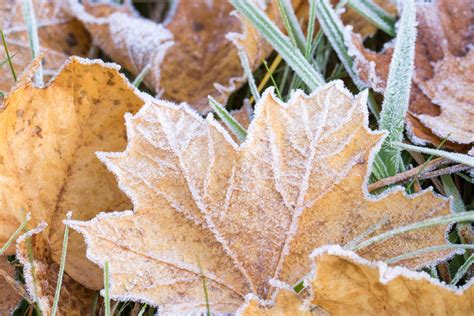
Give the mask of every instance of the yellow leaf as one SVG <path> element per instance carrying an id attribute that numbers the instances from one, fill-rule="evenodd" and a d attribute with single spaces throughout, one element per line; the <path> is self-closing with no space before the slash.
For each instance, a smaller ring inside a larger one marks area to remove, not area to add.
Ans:
<path id="1" fill-rule="evenodd" d="M 46 0 L 33 0 L 34 9 L 38 27 L 38 33 L 41 51 L 45 54 L 44 65 L 44 73 L 46 78 L 50 78 L 70 55 L 76 55 L 83 56 L 87 55 L 90 45 L 90 39 L 88 34 L 84 27 L 75 19 L 69 13 L 62 1 Z M 31 51 L 28 36 L 27 28 L 24 22 L 22 10 L 22 1 L 16 0 L 0 0 L 0 29 L 2 29 L 6 38 L 6 42 L 10 55 L 15 54 L 11 61 L 18 77 L 31 61 Z M 8 92 L 14 84 L 14 80 L 10 70 L 8 64 L 4 64 L 1 68 L 0 87 L 1 91 Z M 0 43 L 0 62 L 3 62 L 6 58 L 3 45 L 4 44 Z"/>
<path id="2" fill-rule="evenodd" d="M 213 311 L 232 312 L 249 292 L 265 300 L 271 300 L 275 289 L 267 282 L 274 278 L 293 285 L 310 271 L 308 256 L 313 249 L 328 244 L 346 244 L 373 228 L 371 236 L 402 225 L 449 213 L 448 201 L 433 194 L 430 189 L 408 198 L 400 187 L 379 198 L 369 197 L 366 187 L 368 167 L 382 139 L 382 133 L 369 131 L 365 92 L 353 97 L 339 80 L 326 85 L 309 96 L 297 91 L 287 105 L 278 101 L 271 90 L 267 90 L 257 104 L 254 118 L 250 125 L 248 139 L 238 146 L 212 116 L 202 119 L 185 104 L 177 105 L 149 98 L 138 114 L 126 116 L 129 143 L 126 151 L 119 153 L 102 153 L 98 156 L 117 177 L 120 186 L 133 201 L 134 211 L 100 215 L 88 222 L 70 221 L 69 225 L 84 235 L 87 241 L 89 258 L 102 266 L 107 259 L 110 265 L 112 297 L 138 299 L 162 306 L 165 312 L 205 311 L 201 271 L 207 280 L 210 306 Z M 361 255 L 372 260 L 381 260 L 421 248 L 445 243 L 445 227 L 436 227 L 402 235 L 362 250 Z M 445 253 L 432 253 L 404 261 L 403 265 L 414 269 L 444 257 Z"/>
<path id="3" fill-rule="evenodd" d="M 314 277 L 311 282 L 311 286 L 314 292 L 313 304 L 317 305 L 333 315 L 445 315 L 472 315 L 474 290 L 472 283 L 462 289 L 458 289 L 446 286 L 423 272 L 415 272 L 399 267 L 392 268 L 381 262 L 376 263 L 365 260 L 353 253 L 341 249 L 328 247 L 329 248 L 317 250 L 313 255 L 315 263 Z"/>
<path id="4" fill-rule="evenodd" d="M 101 211 L 126 209 L 131 206 L 130 201 L 118 188 L 114 178 L 94 155 L 97 150 L 123 150 L 127 144 L 123 116 L 127 112 L 135 113 L 144 104 L 115 66 L 73 57 L 68 60 L 57 77 L 44 88 L 36 88 L 30 80 L 31 72 L 19 80 L 20 85 L 5 99 L 4 108 L 0 113 L 0 172 L 2 179 L 0 186 L 0 220 L 0 245 L 4 244 L 20 225 L 23 220 L 23 209 L 32 213 L 30 224 L 34 227 L 41 221 L 49 223 L 43 234 L 48 243 L 42 243 L 50 253 L 52 261 L 58 263 L 61 255 L 64 226 L 62 222 L 68 211 L 73 211 L 73 218 L 88 220 Z M 83 237 L 73 231 L 69 238 L 69 249 L 67 257 L 66 272 L 75 280 L 89 288 L 102 289 L 102 272 L 86 258 Z M 7 252 L 13 253 L 13 246 Z"/>
<path id="5" fill-rule="evenodd" d="M 430 142 L 438 146 L 446 137 L 447 141 L 444 146 L 453 150 L 467 152 L 472 146 L 474 142 L 474 112 L 473 108 L 474 100 L 471 91 L 473 83 L 471 74 L 474 70 L 474 60 L 472 20 L 474 19 L 474 10 L 468 9 L 473 5 L 471 0 L 441 0 L 419 4 L 417 6 L 418 36 L 416 45 L 415 66 L 407 125 L 415 142 Z M 364 48 L 362 41 L 357 35 L 353 34 L 352 39 L 355 62 L 362 79 L 370 86 L 383 94 L 388 76 L 389 66 L 393 53 L 393 47 L 389 46 L 379 53 Z"/>

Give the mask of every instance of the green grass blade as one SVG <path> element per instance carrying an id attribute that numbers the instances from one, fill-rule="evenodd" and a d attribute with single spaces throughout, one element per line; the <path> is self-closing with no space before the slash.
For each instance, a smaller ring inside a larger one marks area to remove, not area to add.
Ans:
<path id="1" fill-rule="evenodd" d="M 291 44 L 291 42 L 261 10 L 257 8 L 247 0 L 230 0 L 231 4 L 235 7 L 238 12 L 248 19 L 251 23 L 283 58 L 286 62 L 296 73 L 311 90 L 313 90 L 325 83 L 324 79 L 321 74 L 316 71 L 307 61 L 304 56 L 298 48 Z"/>
<path id="2" fill-rule="evenodd" d="M 0 250 L 0 255 L 4 255 L 3 254 L 11 245 L 18 237 L 19 235 L 23 230 L 26 226 L 27 222 L 29 221 L 31 217 L 31 213 L 27 213 L 25 217 L 25 218 L 17 229 L 8 240 L 2 247 Z"/>
<path id="3" fill-rule="evenodd" d="M 365 18 L 374 25 L 392 37 L 396 35 L 395 26 L 396 18 L 390 14 L 382 8 L 370 0 L 350 0 L 347 5 L 353 9 Z"/>
<path id="4" fill-rule="evenodd" d="M 364 83 L 363 83 L 354 67 L 354 63 L 348 52 L 345 42 L 344 31 L 344 26 L 341 20 L 331 5 L 328 0 L 315 0 L 316 13 L 320 26 L 346 70 L 349 75 L 360 91 L 366 87 Z"/>
<path id="5" fill-rule="evenodd" d="M 209 301 L 208 289 L 206 279 L 203 272 L 202 267 L 198 259 L 198 264 L 200 272 L 200 277 L 202 281 L 203 289 L 204 293 L 204 297 L 206 306 L 206 316 L 211 316 L 211 313 Z"/>
<path id="6" fill-rule="evenodd" d="M 389 133 L 376 158 L 381 160 L 387 167 L 389 174 L 383 175 L 386 177 L 394 175 L 403 169 L 403 164 L 400 149 L 390 145 L 392 142 L 402 142 L 405 124 L 405 118 L 408 108 L 414 65 L 416 33 L 416 11 L 414 0 L 405 0 L 402 13 L 393 56 L 390 64 L 388 80 L 381 111 L 379 129 L 388 131 Z"/>
<path id="7" fill-rule="evenodd" d="M 105 316 L 111 316 L 111 311 L 110 296 L 109 289 L 110 285 L 109 280 L 109 265 L 108 261 L 105 261 L 104 268 L 104 289 L 105 295 L 104 299 L 105 311 Z"/>
<path id="8" fill-rule="evenodd" d="M 32 0 L 22 0 L 22 9 L 26 27 L 27 27 L 30 46 L 32 56 L 32 60 L 40 55 L 40 46 L 38 32 L 38 28 Z M 35 74 L 35 83 L 40 86 L 44 85 L 43 84 L 43 72 L 41 62 Z"/>
<path id="9" fill-rule="evenodd" d="M 273 74 L 270 70 L 266 61 L 264 59 L 263 61 L 264 67 L 265 67 L 267 71 L 270 75 L 270 79 L 272 82 L 273 86 L 274 86 L 278 96 L 282 101 L 283 99 L 281 93 L 277 84 L 276 83 L 275 78 L 274 80 Z"/>
<path id="10" fill-rule="evenodd" d="M 464 212 L 466 213 L 455 214 L 434 218 L 408 225 L 397 228 L 394 229 L 373 237 L 366 240 L 353 247 L 352 250 L 356 251 L 371 245 L 385 240 L 394 237 L 398 235 L 425 228 L 440 225 L 462 222 L 467 222 L 474 221 L 474 212 Z"/>
<path id="11" fill-rule="evenodd" d="M 218 116 L 237 138 L 241 142 L 245 141 L 247 136 L 247 132 L 223 106 L 213 98 L 209 96 L 208 98 L 210 107 L 213 109 Z"/>
<path id="12" fill-rule="evenodd" d="M 5 53 L 7 59 L 6 62 L 8 62 L 10 69 L 11 72 L 15 82 L 17 81 L 17 78 L 15 70 L 12 63 L 12 58 L 14 57 L 10 56 L 10 55 L 3 30 L 0 30 L 1 35 Z M 3 66 L 3 63 L 2 64 Z"/>
<path id="13" fill-rule="evenodd" d="M 65 224 L 65 227 L 63 239 L 62 250 L 58 275 L 56 288 L 54 298 L 51 314 L 53 316 L 55 316 L 57 312 L 60 295 L 62 284 L 64 273 L 68 244 L 69 226 Z M 70 220 L 71 218 L 71 213 L 70 211 L 67 215 L 67 219 Z"/>
<path id="14" fill-rule="evenodd" d="M 474 262 L 474 254 L 472 254 L 464 263 L 458 270 L 452 280 L 450 284 L 452 285 L 456 285 L 463 277 Z"/>
<path id="15" fill-rule="evenodd" d="M 306 43 L 305 56 L 309 62 L 310 59 L 311 61 L 311 56 L 312 46 L 314 35 L 314 28 L 316 20 L 316 0 L 309 0 L 310 7 L 309 11 L 309 15 L 307 33 Z"/>
<path id="16" fill-rule="evenodd" d="M 5 60 L 1 62 L 0 63 L 0 67 L 1 67 L 6 64 L 9 63 L 10 63 L 11 59 L 12 61 L 13 59 L 17 54 L 16 52 L 14 53 L 10 56 L 10 57 Z"/>
<path id="17" fill-rule="evenodd" d="M 248 57 L 245 51 L 240 47 L 238 47 L 238 55 L 240 59 L 242 67 L 246 76 L 248 79 L 248 84 L 250 88 L 251 93 L 254 98 L 255 102 L 259 102 L 257 101 L 260 100 L 260 95 L 258 91 L 252 71 L 250 67 L 250 65 Z"/>
<path id="18" fill-rule="evenodd" d="M 142 308 L 140 310 L 138 314 L 138 316 L 142 316 L 144 313 L 147 307 L 147 304 L 144 304 Z"/>
<path id="19" fill-rule="evenodd" d="M 449 245 L 444 245 L 428 247 L 411 252 L 403 254 L 399 256 L 394 257 L 384 261 L 388 264 L 392 264 L 401 261 L 416 257 L 420 255 L 422 255 L 426 253 L 447 250 L 457 250 L 455 249 L 464 250 L 474 250 L 474 245 L 467 245 L 447 244 Z"/>
<path id="20" fill-rule="evenodd" d="M 328 0 L 312 0 L 315 4 L 318 20 L 324 33 L 325 34 L 350 77 L 359 90 L 364 90 L 366 86 L 361 79 L 354 65 L 354 61 L 349 54 L 346 43 L 344 25 L 336 12 L 331 6 Z M 369 108 L 377 120 L 379 119 L 378 105 L 371 94 L 368 99 L 368 104 Z"/>
<path id="21" fill-rule="evenodd" d="M 305 52 L 306 43 L 304 35 L 300 26 L 297 18 L 292 6 L 291 2 L 287 0 L 276 0 L 278 7 L 280 13 L 285 27 L 294 46 L 298 47 L 301 52 Z"/>
<path id="22" fill-rule="evenodd" d="M 449 175 L 442 175 L 441 178 L 445 192 L 447 196 L 451 196 L 453 200 L 452 203 L 452 208 L 455 213 L 463 213 L 467 211 L 466 207 L 460 194 L 451 176 Z M 474 234 L 471 225 L 467 223 L 461 223 L 456 226 L 457 233 L 462 243 L 467 244 L 473 242 L 472 237 Z"/>
<path id="23" fill-rule="evenodd" d="M 149 64 L 147 64 L 140 72 L 136 77 L 132 83 L 133 86 L 138 88 L 143 81 L 145 77 L 151 69 L 151 65 Z"/>
<path id="24" fill-rule="evenodd" d="M 453 153 L 441 150 L 417 146 L 412 145 L 399 142 L 394 142 L 390 144 L 395 147 L 410 151 L 441 157 L 446 158 L 459 163 L 474 167 L 474 157 L 465 154 Z"/>

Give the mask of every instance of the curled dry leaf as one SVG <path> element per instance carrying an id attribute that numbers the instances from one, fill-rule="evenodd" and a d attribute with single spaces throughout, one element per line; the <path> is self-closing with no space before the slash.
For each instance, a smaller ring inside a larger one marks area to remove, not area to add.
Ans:
<path id="1" fill-rule="evenodd" d="M 389 267 L 383 262 L 371 262 L 364 259 L 353 252 L 345 250 L 338 246 L 326 246 L 315 250 L 311 256 L 313 267 L 312 271 L 305 282 L 311 295 L 306 299 L 301 298 L 291 290 L 281 288 L 276 298 L 275 303 L 268 307 L 258 305 L 258 299 L 250 299 L 239 309 L 239 315 L 377 315 L 471 315 L 473 310 L 472 299 L 474 292 L 472 281 L 461 289 L 446 286 L 423 272 L 416 272 L 400 267 Z"/>
<path id="2" fill-rule="evenodd" d="M 47 242 L 40 244 L 49 247 L 52 261 L 58 263 L 61 255 L 63 235 L 63 222 L 68 211 L 72 211 L 74 218 L 87 220 L 104 210 L 128 209 L 131 201 L 118 189 L 114 178 L 94 155 L 97 150 L 123 150 L 127 144 L 123 116 L 127 112 L 136 112 L 143 103 L 136 95 L 124 77 L 118 73 L 117 67 L 74 57 L 68 60 L 57 77 L 44 88 L 36 88 L 29 79 L 33 73 L 26 73 L 19 81 L 20 85 L 5 99 L 5 107 L 0 113 L 0 173 L 2 177 L 0 203 L 0 244 L 4 244 L 20 225 L 23 220 L 21 209 L 32 213 L 31 225 L 35 226 L 43 220 L 49 224 L 42 233 Z M 75 280 L 88 287 L 98 289 L 102 287 L 102 272 L 85 257 L 85 246 L 82 236 L 73 231 L 69 238 L 66 272 Z M 7 252 L 13 253 L 13 246 Z"/>
<path id="3" fill-rule="evenodd" d="M 47 78 L 52 76 L 64 62 L 68 56 L 73 55 L 85 56 L 88 52 L 90 45 L 90 38 L 87 32 L 80 22 L 73 18 L 67 10 L 62 1 L 46 0 L 33 0 L 34 9 L 38 27 L 38 32 L 41 50 L 45 54 L 44 62 L 44 73 Z M 31 51 L 28 36 L 27 28 L 24 22 L 22 10 L 22 1 L 14 0 L 0 0 L 0 28 L 5 33 L 6 43 L 11 56 L 14 54 L 12 61 L 14 69 L 18 75 L 31 63 Z M 0 69 L 2 74 L 0 78 L 0 90 L 7 93 L 14 84 L 14 80 L 10 70 L 8 64 L 4 64 Z M 0 42 L 0 61 L 4 61 L 6 58 L 3 45 Z"/>
<path id="4" fill-rule="evenodd" d="M 10 315 L 14 309 L 19 303 L 21 300 L 21 296 L 17 292 L 14 284 L 16 283 L 15 278 L 15 271 L 13 267 L 10 263 L 5 256 L 0 256 L 0 315 Z"/>
<path id="5" fill-rule="evenodd" d="M 474 65 L 474 37 L 472 23 L 474 16 L 474 9 L 472 0 L 440 0 L 427 3 L 421 3 L 417 5 L 418 37 L 416 45 L 415 67 L 407 124 L 414 140 L 418 142 L 429 142 L 435 145 L 440 144 L 443 139 L 447 139 L 446 147 L 460 151 L 468 151 L 474 142 L 474 96 L 472 92 Z M 352 34 L 352 50 L 361 78 L 377 91 L 383 92 L 388 77 L 389 65 L 393 52 L 393 48 L 390 44 L 382 52 L 377 53 L 364 48 L 361 39 L 356 35 Z"/>
<path id="6" fill-rule="evenodd" d="M 18 238 L 17 243 L 16 255 L 20 262 L 24 267 L 24 276 L 26 285 L 29 295 L 34 302 L 37 303 L 39 308 L 44 315 L 51 315 L 51 311 L 54 299 L 59 269 L 59 265 L 51 260 L 50 246 L 48 245 L 48 241 L 42 233 L 47 226 L 44 221 L 35 228 L 24 234 Z M 94 291 L 85 288 L 76 282 L 67 275 L 64 275 L 62 282 L 60 297 L 58 305 L 58 315 L 90 315 L 92 311 L 93 302 L 95 295 Z"/>
<path id="7" fill-rule="evenodd" d="M 406 224 L 449 213 L 448 201 L 427 191 L 408 198 L 399 188 L 377 199 L 369 196 L 366 189 L 366 177 L 372 157 L 383 139 L 382 132 L 371 132 L 367 126 L 366 92 L 354 98 L 343 86 L 341 81 L 335 81 L 307 96 L 298 91 L 286 105 L 278 101 L 271 90 L 266 91 L 259 102 L 245 142 L 238 146 L 210 114 L 205 121 L 185 104 L 177 105 L 147 98 L 144 106 L 137 115 L 126 117 L 129 140 L 127 150 L 121 153 L 100 153 L 99 157 L 117 177 L 121 188 L 133 201 L 134 211 L 103 214 L 88 222 L 69 221 L 69 225 L 84 235 L 88 246 L 88 257 L 101 266 L 109 261 L 111 280 L 111 294 L 114 299 L 138 299 L 162 306 L 164 312 L 175 313 L 205 310 L 201 277 L 201 270 L 207 280 L 209 302 L 213 311 L 234 312 L 249 292 L 263 299 L 271 299 L 274 289 L 268 282 L 272 277 L 293 285 L 310 270 L 309 254 L 316 247 L 327 244 L 346 244 L 373 227 L 375 234 Z M 421 248 L 445 243 L 445 227 L 436 227 L 403 235 L 365 249 L 359 253 L 369 259 L 384 259 Z M 405 266 L 415 268 L 440 259 L 444 253 L 436 253 L 404 261 Z"/>

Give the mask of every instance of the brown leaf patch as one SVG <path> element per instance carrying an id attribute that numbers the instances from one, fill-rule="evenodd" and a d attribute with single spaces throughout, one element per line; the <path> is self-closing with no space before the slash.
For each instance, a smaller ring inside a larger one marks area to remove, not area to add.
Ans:
<path id="1" fill-rule="evenodd" d="M 38 32 L 41 49 L 45 56 L 43 63 L 45 79 L 51 78 L 59 68 L 70 55 L 86 56 L 90 46 L 90 39 L 88 33 L 76 19 L 72 18 L 64 4 L 60 1 L 46 0 L 32 0 L 38 25 Z M 18 75 L 31 63 L 31 53 L 26 25 L 25 26 L 22 10 L 22 1 L 12 0 L 0 0 L 0 28 L 3 30 L 10 55 L 16 54 L 12 60 L 14 69 Z M 14 84 L 14 80 L 7 63 L 1 67 L 0 88 L 1 91 L 8 92 Z M 0 46 L 0 62 L 6 58 L 2 43 Z"/>
<path id="2" fill-rule="evenodd" d="M 430 3 L 421 3 L 417 5 L 418 37 L 416 45 L 415 68 L 407 124 L 414 140 L 420 142 L 429 142 L 435 145 L 439 145 L 443 138 L 448 140 L 444 147 L 459 151 L 467 151 L 472 146 L 474 138 L 474 131 L 472 122 L 474 118 L 474 97 L 471 90 L 474 83 L 471 75 L 474 70 L 474 54 L 471 48 L 473 44 L 472 23 L 474 16 L 474 9 L 470 0 L 459 0 L 453 1 L 441 0 Z M 365 49 L 359 37 L 353 34 L 353 40 L 356 64 L 363 80 L 376 91 L 383 92 L 388 75 L 390 61 L 394 49 L 390 47 L 379 53 Z"/>

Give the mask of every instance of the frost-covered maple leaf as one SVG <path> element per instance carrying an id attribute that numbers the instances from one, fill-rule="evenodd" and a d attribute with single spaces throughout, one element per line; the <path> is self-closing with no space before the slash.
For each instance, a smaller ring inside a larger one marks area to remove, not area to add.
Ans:
<path id="1" fill-rule="evenodd" d="M 165 313 L 206 311 L 201 274 L 206 278 L 211 310 L 218 312 L 234 312 L 249 292 L 263 299 L 272 299 L 275 292 L 268 280 L 274 278 L 293 285 L 310 271 L 309 253 L 315 248 L 327 244 L 346 244 L 370 230 L 375 234 L 406 224 L 449 213 L 448 201 L 434 195 L 430 189 L 409 198 L 400 187 L 378 198 L 369 196 L 366 187 L 368 167 L 383 138 L 383 133 L 370 131 L 367 124 L 366 92 L 354 97 L 343 86 L 342 81 L 334 81 L 308 96 L 297 91 L 286 105 L 278 101 L 271 90 L 266 91 L 259 102 L 245 142 L 238 146 L 211 114 L 204 120 L 185 104 L 177 105 L 143 96 L 147 102 L 138 114 L 126 116 L 129 143 L 126 151 L 119 153 L 102 153 L 98 156 L 118 178 L 120 188 L 130 197 L 134 205 L 134 211 L 101 214 L 89 222 L 69 221 L 69 225 L 84 235 L 88 246 L 88 258 L 101 265 L 109 261 L 111 281 L 111 294 L 114 299 L 142 300 L 162 307 Z M 445 226 L 405 234 L 361 250 L 359 255 L 374 260 L 382 260 L 424 247 L 445 243 Z M 444 254 L 437 252 L 404 261 L 403 266 L 416 268 L 440 259 Z"/>

